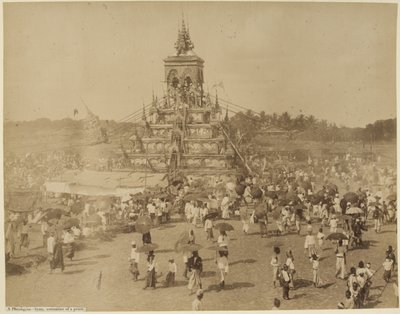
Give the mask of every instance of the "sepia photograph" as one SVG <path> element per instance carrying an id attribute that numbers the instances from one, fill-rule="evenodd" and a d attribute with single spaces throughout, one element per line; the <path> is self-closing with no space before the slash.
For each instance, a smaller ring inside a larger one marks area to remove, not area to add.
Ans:
<path id="1" fill-rule="evenodd" d="M 3 147 L 5 306 L 8 311 L 208 311 L 398 309 L 397 172 L 397 86 L 396 75 L 397 3 L 293 2 L 112 2 L 77 2 L 3 2 Z"/>

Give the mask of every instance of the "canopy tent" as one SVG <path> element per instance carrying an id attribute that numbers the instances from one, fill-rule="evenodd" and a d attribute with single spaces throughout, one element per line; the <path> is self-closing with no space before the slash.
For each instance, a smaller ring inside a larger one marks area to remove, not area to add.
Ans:
<path id="1" fill-rule="evenodd" d="M 91 186 L 98 186 L 109 189 L 124 188 L 133 188 L 154 187 L 158 186 L 161 187 L 166 187 L 168 184 L 167 180 L 163 180 L 166 174 L 160 173 L 130 172 L 105 172 L 85 170 L 83 171 L 67 171 L 60 177 L 54 179 L 54 181 L 63 182 L 74 183 L 78 185 Z"/>
<path id="2" fill-rule="evenodd" d="M 69 186 L 69 184 L 65 182 L 46 182 L 45 185 L 46 192 L 47 191 L 55 193 L 71 193 Z"/>
<path id="3" fill-rule="evenodd" d="M 127 197 L 131 194 L 143 193 L 145 188 L 162 187 L 167 186 L 168 182 L 163 180 L 165 174 L 148 174 L 139 172 L 106 172 L 86 171 L 68 171 L 62 175 L 62 180 L 45 183 L 46 191 L 57 193 L 63 193 L 84 195 L 91 196 L 110 196 Z"/>

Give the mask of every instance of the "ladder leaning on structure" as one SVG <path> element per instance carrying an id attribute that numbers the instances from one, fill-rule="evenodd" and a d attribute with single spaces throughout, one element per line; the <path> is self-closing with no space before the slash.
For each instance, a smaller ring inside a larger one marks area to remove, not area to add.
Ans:
<path id="1" fill-rule="evenodd" d="M 250 174 L 254 173 L 253 172 L 246 162 L 242 155 L 241 154 L 238 149 L 234 144 L 230 138 L 228 134 L 222 124 L 221 122 L 220 124 L 220 128 L 221 126 L 222 131 L 229 142 L 229 143 L 232 147 L 243 163 L 245 167 Z"/>

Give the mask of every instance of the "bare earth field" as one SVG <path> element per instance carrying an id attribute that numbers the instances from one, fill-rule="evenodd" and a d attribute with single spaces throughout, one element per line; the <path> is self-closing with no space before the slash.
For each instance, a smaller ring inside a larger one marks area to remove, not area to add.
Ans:
<path id="1" fill-rule="evenodd" d="M 182 274 L 183 264 L 181 255 L 173 251 L 174 244 L 180 233 L 188 230 L 190 226 L 182 222 L 174 222 L 152 231 L 153 242 L 159 244 L 159 249 L 155 252 L 159 270 L 159 283 L 156 290 L 143 290 L 146 265 L 144 254 L 140 262 L 141 280 L 134 283 L 128 270 L 128 259 L 131 241 L 136 240 L 141 244 L 141 236 L 137 234 L 120 234 L 111 242 L 102 242 L 78 252 L 72 262 L 67 261 L 64 273 L 50 274 L 47 261 L 23 275 L 6 276 L 6 306 L 70 306 L 85 307 L 90 311 L 169 310 L 190 310 L 194 295 L 190 296 Z M 274 297 L 279 297 L 282 301 L 281 309 L 335 309 L 338 302 L 343 301 L 346 282 L 334 278 L 335 259 L 333 247 L 327 242 L 320 261 L 321 277 L 324 283 L 323 288 L 313 288 L 312 283 L 312 269 L 303 249 L 305 229 L 300 237 L 295 234 L 279 237 L 260 238 L 256 224 L 251 226 L 250 234 L 246 236 L 241 231 L 241 222 L 231 221 L 236 230 L 231 232 L 230 257 L 230 268 L 225 291 L 218 292 L 217 287 L 218 281 L 213 251 L 205 249 L 199 251 L 204 261 L 203 286 L 205 293 L 203 303 L 205 310 L 266 310 L 271 309 Z M 380 267 L 384 259 L 384 251 L 388 244 L 396 247 L 396 225 L 387 225 L 379 235 L 372 230 L 367 232 L 363 237 L 371 243 L 369 249 L 350 250 L 347 267 L 355 266 L 361 260 L 372 263 L 372 268 L 379 271 L 373 279 L 369 307 L 380 308 L 396 307 L 397 304 L 392 284 L 386 285 L 382 278 L 383 271 Z M 274 288 L 271 280 L 272 272 L 270 264 L 274 245 L 281 245 L 281 253 L 289 248 L 293 250 L 297 272 L 295 280 L 296 290 L 290 292 L 291 301 L 283 301 L 281 288 Z M 169 288 L 162 288 L 161 283 L 166 276 L 168 261 L 172 256 L 178 265 L 177 286 Z M 196 241 L 206 247 L 211 246 L 211 242 L 207 243 L 204 230 L 196 228 Z M 35 226 L 31 247 L 40 246 L 40 235 L 39 228 Z M 101 287 L 97 290 L 98 278 L 102 271 Z M 29 254 L 34 254 L 43 249 L 38 248 Z M 269 224 L 270 232 L 276 227 Z M 318 226 L 314 224 L 314 233 Z M 325 234 L 329 234 L 329 230 L 325 229 Z"/>

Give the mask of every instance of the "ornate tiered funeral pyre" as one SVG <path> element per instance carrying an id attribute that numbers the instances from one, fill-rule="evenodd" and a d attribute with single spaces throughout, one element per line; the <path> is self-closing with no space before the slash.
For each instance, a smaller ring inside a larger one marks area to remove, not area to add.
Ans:
<path id="1" fill-rule="evenodd" d="M 158 172 L 176 172 L 176 170 L 201 171 L 225 171 L 231 169 L 233 165 L 233 151 L 226 139 L 221 128 L 221 110 L 219 106 L 217 94 L 212 101 L 209 94 L 204 92 L 203 85 L 203 71 L 204 61 L 193 52 L 194 46 L 191 41 L 188 30 L 183 20 L 175 46 L 176 54 L 164 59 L 166 90 L 165 94 L 160 100 L 153 95 L 153 102 L 147 113 L 143 107 L 142 127 L 136 128 L 136 132 L 130 139 L 132 147 L 130 157 L 132 165 L 136 169 L 147 167 Z"/>

